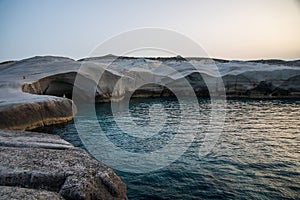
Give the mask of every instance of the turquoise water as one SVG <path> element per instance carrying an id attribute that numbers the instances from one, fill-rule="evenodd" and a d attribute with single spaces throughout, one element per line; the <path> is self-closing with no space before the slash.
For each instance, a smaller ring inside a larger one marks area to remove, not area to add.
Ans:
<path id="1" fill-rule="evenodd" d="M 296 100 L 227 100 L 226 119 L 222 133 L 211 152 L 207 156 L 199 158 L 198 154 L 205 132 L 209 127 L 210 103 L 209 99 L 199 99 L 199 108 L 200 114 L 194 117 L 201 122 L 201 126 L 191 127 L 190 123 L 187 128 L 199 129 L 199 133 L 195 138 L 189 149 L 174 162 L 162 169 L 144 174 L 129 173 L 116 170 L 116 172 L 127 185 L 127 194 L 130 199 L 300 199 L 300 102 Z M 140 139 L 122 134 L 122 130 L 116 124 L 110 109 L 110 104 L 102 104 L 96 105 L 97 115 L 99 123 L 109 139 L 116 145 L 127 151 L 148 153 L 167 144 L 169 140 L 173 139 L 176 132 L 176 125 L 181 114 L 177 99 L 166 98 L 162 99 L 132 99 L 130 103 L 130 114 L 137 125 L 142 127 L 150 124 L 149 109 L 152 105 L 160 104 L 166 111 L 167 119 L 164 123 L 164 128 L 152 138 Z M 58 134 L 76 146 L 83 148 L 73 122 L 61 127 L 54 128 L 50 132 Z M 152 114 L 161 115 L 160 109 L 151 109 Z M 90 128 L 89 122 L 80 125 Z"/>

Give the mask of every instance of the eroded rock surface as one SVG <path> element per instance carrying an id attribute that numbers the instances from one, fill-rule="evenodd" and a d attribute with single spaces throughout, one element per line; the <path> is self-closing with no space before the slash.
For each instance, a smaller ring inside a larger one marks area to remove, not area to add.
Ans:
<path id="1" fill-rule="evenodd" d="M 48 200 L 64 200 L 64 198 L 60 195 L 57 193 L 49 191 L 38 189 L 33 189 L 16 187 L 0 186 L 0 200 L 35 200 L 39 199 Z"/>
<path id="2" fill-rule="evenodd" d="M 45 193 L 44 191 L 49 191 L 55 193 L 47 193 L 45 197 L 52 195 L 54 199 L 58 199 L 62 198 L 67 199 L 127 199 L 126 194 L 126 186 L 113 171 L 113 170 L 93 159 L 83 150 L 74 147 L 67 142 L 59 138 L 59 136 L 40 133 L 28 132 L 20 132 L 0 130 L 0 185 L 10 187 L 0 187 L 0 193 L 3 196 L 12 197 L 19 195 L 32 196 L 36 195 L 39 196 Z M 34 189 L 39 191 L 36 193 L 32 190 L 26 189 Z M 10 192 L 18 192 L 15 195 Z"/>

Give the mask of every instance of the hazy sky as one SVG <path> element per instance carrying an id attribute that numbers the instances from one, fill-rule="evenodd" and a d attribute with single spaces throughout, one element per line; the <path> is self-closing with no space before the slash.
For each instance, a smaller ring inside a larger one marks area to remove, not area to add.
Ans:
<path id="1" fill-rule="evenodd" d="M 294 0 L 193 0 L 150 0 L 146 1 L 140 0 L 121 0 L 117 1 L 111 0 L 103 1 L 63 0 L 0 0 L 0 21 L 1 25 L 0 40 L 0 61 L 25 58 L 37 55 L 55 55 L 66 56 L 77 59 L 85 57 L 100 43 L 122 32 L 145 27 L 154 27 L 170 29 L 185 35 L 195 41 L 204 48 L 211 57 L 231 59 L 252 59 L 267 58 L 300 59 L 300 0 Z"/>

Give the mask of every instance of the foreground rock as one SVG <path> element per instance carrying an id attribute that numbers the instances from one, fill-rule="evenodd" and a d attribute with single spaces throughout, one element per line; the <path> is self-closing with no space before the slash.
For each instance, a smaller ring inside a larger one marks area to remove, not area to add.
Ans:
<path id="1" fill-rule="evenodd" d="M 109 168 L 93 159 L 83 150 L 74 147 L 67 142 L 54 135 L 30 132 L 17 132 L 0 130 L 0 196 L 9 199 L 33 199 L 42 197 L 41 199 L 127 199 L 126 194 L 126 186 L 114 172 Z"/>
<path id="2" fill-rule="evenodd" d="M 37 189 L 32 189 L 16 187 L 0 186 L 0 199 L 3 200 L 28 200 L 34 200 L 38 199 L 49 200 L 63 200 L 64 198 L 60 195 L 57 193 L 49 191 Z"/>

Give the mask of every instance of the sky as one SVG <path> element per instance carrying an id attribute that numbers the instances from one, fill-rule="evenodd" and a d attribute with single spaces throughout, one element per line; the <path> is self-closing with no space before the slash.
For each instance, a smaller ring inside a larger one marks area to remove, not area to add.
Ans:
<path id="1" fill-rule="evenodd" d="M 63 0 L 0 0 L 0 61 L 16 60 L 39 55 L 51 55 L 64 56 L 76 59 L 87 57 L 93 49 L 108 39 L 121 33 L 135 29 L 150 27 L 172 30 L 186 36 L 194 41 L 204 49 L 209 57 L 228 59 L 237 59 L 241 60 L 274 58 L 281 59 L 300 59 L 300 0 L 294 0 L 174 0 L 118 0 L 97 1 L 87 0 Z M 186 56 L 196 56 L 191 52 L 186 52 Z M 143 56 L 153 56 L 150 52 Z M 114 52 L 107 52 L 107 54 L 114 54 Z"/>

